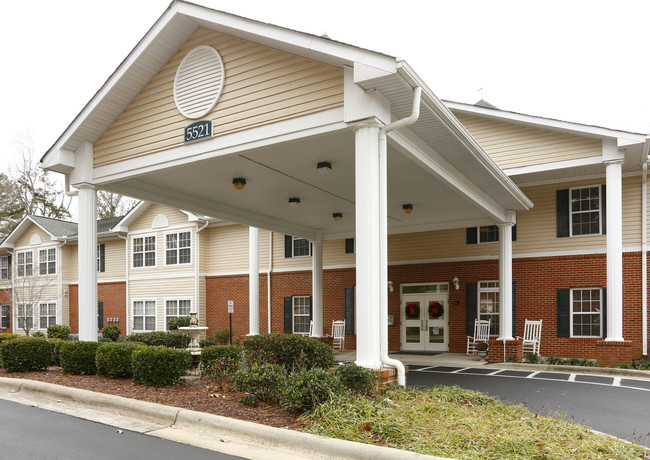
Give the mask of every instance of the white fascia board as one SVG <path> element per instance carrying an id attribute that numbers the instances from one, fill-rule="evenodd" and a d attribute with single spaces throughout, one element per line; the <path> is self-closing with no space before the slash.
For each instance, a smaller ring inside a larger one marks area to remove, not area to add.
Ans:
<path id="1" fill-rule="evenodd" d="M 446 106 L 450 108 L 452 111 L 502 121 L 506 121 L 512 123 L 526 126 L 546 129 L 567 134 L 570 134 L 599 139 L 617 139 L 621 146 L 635 144 L 643 143 L 646 135 L 575 123 L 504 111 L 449 101 L 445 101 Z"/>
<path id="2" fill-rule="evenodd" d="M 46 159 L 47 162 L 42 164 L 44 169 L 51 170 L 63 174 L 69 174 L 75 167 L 75 153 L 69 150 L 61 149 L 56 151 Z"/>
<path id="3" fill-rule="evenodd" d="M 31 224 L 35 225 L 47 234 L 50 238 L 50 240 L 57 241 L 57 238 L 46 229 L 40 225 L 29 216 L 25 216 L 22 220 L 12 231 L 5 239 L 3 242 L 3 247 L 10 247 L 8 246 L 4 246 L 4 244 L 11 244 L 12 248 L 17 239 L 28 229 Z"/>
<path id="4" fill-rule="evenodd" d="M 215 137 L 211 139 L 174 148 L 104 166 L 94 168 L 94 184 L 102 184 L 145 174 L 164 169 L 236 153 L 247 150 L 330 132 L 349 129 L 343 121 L 343 108 L 337 108 L 314 114 L 308 115 L 222 136 Z"/>
<path id="5" fill-rule="evenodd" d="M 284 221 L 271 217 L 243 210 L 227 205 L 206 200 L 149 184 L 141 183 L 136 186 L 131 184 L 120 184 L 120 188 L 129 196 L 137 196 L 148 201 L 164 201 L 166 205 L 180 209 L 183 208 L 187 209 L 190 203 L 196 206 L 192 212 L 208 215 L 216 216 L 220 219 L 253 227 L 275 231 L 311 240 L 316 240 L 318 236 L 316 229 Z"/>
<path id="6" fill-rule="evenodd" d="M 150 207 L 152 203 L 148 201 L 141 200 L 137 205 L 133 207 L 129 213 L 116 225 L 111 229 L 111 232 L 128 232 L 128 227 L 146 210 Z"/>

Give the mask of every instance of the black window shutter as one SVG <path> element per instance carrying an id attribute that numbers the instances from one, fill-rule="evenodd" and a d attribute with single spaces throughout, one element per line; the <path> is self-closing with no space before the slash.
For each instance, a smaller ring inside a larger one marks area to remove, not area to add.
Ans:
<path id="1" fill-rule="evenodd" d="M 99 245 L 100 255 L 99 253 L 100 259 L 100 264 L 99 271 L 101 272 L 105 272 L 105 244 L 101 244 Z"/>
<path id="2" fill-rule="evenodd" d="M 349 238 L 345 239 L 345 253 L 347 254 L 354 253 L 355 251 L 355 242 L 354 238 Z"/>
<path id="3" fill-rule="evenodd" d="M 291 258 L 293 253 L 293 239 L 291 235 L 285 235 L 285 258 Z"/>
<path id="4" fill-rule="evenodd" d="M 556 190 L 556 209 L 557 231 L 557 238 L 568 237 L 570 236 L 569 227 L 569 189 Z"/>
<path id="5" fill-rule="evenodd" d="M 310 321 L 314 320 L 313 319 L 313 297 L 311 296 L 309 296 L 309 305 Z"/>
<path id="6" fill-rule="evenodd" d="M 474 332 L 474 324 L 476 319 L 477 313 L 477 283 L 466 283 L 466 334 L 469 336 L 473 336 Z"/>
<path id="7" fill-rule="evenodd" d="M 103 329 L 103 301 L 99 301 L 98 304 L 98 328 L 99 330 Z"/>
<path id="8" fill-rule="evenodd" d="M 570 294 L 569 289 L 557 289 L 557 337 L 570 337 Z"/>
<path id="9" fill-rule="evenodd" d="M 515 223 L 512 228 L 512 240 L 513 242 L 517 240 L 517 226 Z"/>
<path id="10" fill-rule="evenodd" d="M 292 297 L 284 297 L 284 333 L 290 334 L 293 332 L 292 315 Z"/>
<path id="11" fill-rule="evenodd" d="M 478 232 L 478 228 L 476 227 L 466 228 L 466 244 L 477 244 L 478 242 L 478 238 L 477 236 Z M 472 330 L 472 335 L 473 333 L 473 328 Z"/>
<path id="12" fill-rule="evenodd" d="M 354 334 L 354 296 L 354 287 L 345 287 L 344 290 L 344 308 L 345 330 L 345 334 Z"/>
<path id="13" fill-rule="evenodd" d="M 602 334 L 603 338 L 607 338 L 607 290 L 606 288 L 602 288 L 602 293 L 601 291 L 602 299 L 602 313 L 601 317 L 602 325 Z"/>
<path id="14" fill-rule="evenodd" d="M 607 223 L 606 218 L 606 185 L 602 184 L 604 185 L 601 185 L 601 215 L 602 223 L 601 227 L 602 231 L 602 234 L 606 234 L 607 225 L 605 224 Z"/>
<path id="15" fill-rule="evenodd" d="M 516 335 L 516 282 L 513 282 L 512 285 L 512 336 L 515 337 Z"/>

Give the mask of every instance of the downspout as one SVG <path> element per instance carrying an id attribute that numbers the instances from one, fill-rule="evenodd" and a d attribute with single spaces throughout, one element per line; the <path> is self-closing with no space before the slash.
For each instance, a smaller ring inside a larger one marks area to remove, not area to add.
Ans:
<path id="1" fill-rule="evenodd" d="M 78 191 L 73 191 L 70 189 L 69 174 L 65 174 L 65 185 L 64 192 L 66 196 L 70 197 L 74 197 L 78 196 Z"/>
<path id="2" fill-rule="evenodd" d="M 129 336 L 129 320 L 130 316 L 129 313 L 130 309 L 129 300 L 129 253 L 128 236 L 123 236 L 118 233 L 117 236 L 120 238 L 125 240 L 125 247 L 126 245 L 125 255 L 125 316 L 126 321 L 124 334 Z"/>
<path id="3" fill-rule="evenodd" d="M 200 270 L 200 254 L 199 233 L 208 226 L 209 222 L 210 221 L 206 220 L 204 225 L 200 227 L 197 226 L 196 234 L 195 253 L 195 304 L 196 312 L 199 313 L 199 302 L 200 290 L 199 286 Z M 206 325 L 207 323 L 207 312 L 206 317 L 203 324 Z M 200 321 L 201 317 L 198 315 Z"/>
<path id="4" fill-rule="evenodd" d="M 419 118 L 421 98 L 421 87 L 416 87 L 413 91 L 412 113 L 409 117 L 390 123 L 381 129 L 379 135 L 379 228 L 380 250 L 380 261 L 387 261 L 387 136 L 388 132 L 405 127 L 415 122 Z M 388 353 L 388 270 L 387 263 L 381 263 L 380 270 L 380 359 L 383 365 L 396 367 L 398 376 L 398 384 L 402 386 L 406 385 L 405 368 L 401 361 L 389 358 Z"/>
<path id="5" fill-rule="evenodd" d="M 271 318 L 272 318 L 271 311 L 271 275 L 273 267 L 273 232 L 269 230 L 269 259 L 267 273 L 267 328 L 269 335 L 272 331 Z"/>
<path id="6" fill-rule="evenodd" d="M 58 268 L 58 284 L 57 288 L 58 294 L 58 304 L 57 308 L 61 313 L 60 319 L 61 319 L 60 323 L 57 322 L 57 324 L 62 324 L 63 322 L 62 312 L 63 302 L 62 277 L 62 269 L 63 253 L 62 248 L 67 244 L 68 240 L 63 240 L 62 244 L 59 247 L 59 259 L 61 264 Z M 68 317 L 68 326 L 69 324 L 69 315 Z"/>
<path id="7" fill-rule="evenodd" d="M 642 167 L 643 172 L 642 179 L 642 349 L 643 357 L 647 359 L 648 351 L 648 289 L 647 285 L 648 281 L 647 268 L 647 165 L 647 152 Z"/>

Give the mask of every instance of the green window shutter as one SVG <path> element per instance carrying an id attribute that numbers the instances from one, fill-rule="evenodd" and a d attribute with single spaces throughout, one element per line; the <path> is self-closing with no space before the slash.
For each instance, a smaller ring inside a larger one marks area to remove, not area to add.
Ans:
<path id="1" fill-rule="evenodd" d="M 569 237 L 570 234 L 569 229 L 569 189 L 556 190 L 556 212 L 557 234 L 557 238 Z"/>
<path id="2" fill-rule="evenodd" d="M 293 239 L 291 235 L 285 235 L 285 258 L 292 258 L 293 250 Z"/>
<path id="3" fill-rule="evenodd" d="M 515 337 L 516 335 L 516 282 L 512 282 L 512 336 Z"/>
<path id="4" fill-rule="evenodd" d="M 478 242 L 478 228 L 476 227 L 466 228 L 466 244 L 477 244 Z M 472 335 L 473 333 L 473 325 L 472 327 Z"/>
<path id="5" fill-rule="evenodd" d="M 100 244 L 99 247 L 100 264 L 99 271 L 101 272 L 105 272 L 105 244 Z"/>
<path id="6" fill-rule="evenodd" d="M 354 253 L 355 251 L 355 242 L 354 238 L 347 238 L 345 241 L 345 253 L 347 254 Z"/>
<path id="7" fill-rule="evenodd" d="M 354 291 L 355 287 L 345 287 L 344 290 L 344 308 L 345 330 L 345 334 L 354 334 L 354 297 L 355 299 Z"/>
<path id="8" fill-rule="evenodd" d="M 601 216 L 602 222 L 601 226 L 602 234 L 606 234 L 607 227 L 606 223 L 606 185 L 601 185 L 601 201 L 600 205 L 601 211 Z"/>
<path id="9" fill-rule="evenodd" d="M 292 297 L 284 297 L 284 333 L 291 334 L 293 331 L 292 316 Z"/>
<path id="10" fill-rule="evenodd" d="M 469 336 L 473 336 L 474 332 L 474 323 L 476 319 L 477 315 L 477 283 L 466 283 L 466 334 Z"/>
<path id="11" fill-rule="evenodd" d="M 602 326 L 602 336 L 603 338 L 607 338 L 607 290 L 606 288 L 602 288 L 601 294 L 602 298 L 602 312 L 601 316 Z"/>
<path id="12" fill-rule="evenodd" d="M 103 301 L 99 301 L 98 304 L 98 328 L 99 330 L 103 329 Z"/>
<path id="13" fill-rule="evenodd" d="M 557 289 L 557 337 L 570 337 L 570 293 L 569 289 Z"/>

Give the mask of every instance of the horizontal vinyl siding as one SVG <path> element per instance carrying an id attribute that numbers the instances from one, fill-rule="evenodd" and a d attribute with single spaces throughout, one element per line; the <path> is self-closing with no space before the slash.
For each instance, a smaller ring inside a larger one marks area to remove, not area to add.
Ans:
<path id="1" fill-rule="evenodd" d="M 122 239 L 115 240 L 103 241 L 102 244 L 105 244 L 105 272 L 98 272 L 98 281 L 109 280 L 124 279 L 126 266 L 126 242 Z"/>
<path id="2" fill-rule="evenodd" d="M 640 247 L 642 243 L 642 180 L 641 176 L 636 176 L 623 179 L 623 198 L 622 196 L 623 206 L 622 210 L 623 218 L 623 247 Z"/>
<path id="3" fill-rule="evenodd" d="M 14 247 L 17 248 L 29 247 L 31 238 L 34 234 L 38 234 L 40 237 L 42 246 L 47 246 L 56 245 L 57 243 L 51 240 L 51 236 L 39 227 L 33 224 L 31 224 L 28 228 L 17 240 L 14 244 Z M 38 246 L 31 246 L 34 248 L 40 247 Z"/>
<path id="4" fill-rule="evenodd" d="M 461 122 L 501 169 L 506 169 L 536 165 L 553 162 L 572 160 L 602 155 L 602 145 L 600 141 L 571 135 L 553 132 L 460 114 L 458 118 Z"/>
<path id="5" fill-rule="evenodd" d="M 165 330 L 165 299 L 178 298 L 191 298 L 194 306 L 195 298 L 195 293 L 194 278 L 189 278 L 167 279 L 162 280 L 160 279 L 131 281 L 129 285 L 129 301 L 128 303 L 129 315 L 132 315 L 132 305 L 133 299 L 156 299 L 157 303 L 156 324 L 156 330 Z M 130 322 L 132 328 L 132 316 Z"/>
<path id="6" fill-rule="evenodd" d="M 78 279 L 78 247 L 75 243 L 75 245 L 66 244 L 62 249 L 63 256 L 62 257 L 62 281 L 65 283 L 76 282 Z M 124 273 L 121 275 L 124 276 Z"/>
<path id="7" fill-rule="evenodd" d="M 248 271 L 249 263 L 248 252 L 249 238 L 248 227 L 241 225 L 230 225 L 226 226 L 212 227 L 204 230 L 209 239 L 206 257 L 206 273 L 240 272 Z"/>
<path id="8" fill-rule="evenodd" d="M 337 107 L 343 106 L 343 70 L 204 29 L 198 29 L 190 39 L 134 99 L 94 146 L 94 166 L 101 166 L 183 145 L 183 129 L 190 121 L 179 113 L 173 101 L 173 83 L 176 70 L 187 53 L 197 46 L 206 45 L 214 47 L 220 54 L 224 63 L 225 79 L 223 91 L 215 108 L 202 119 L 214 120 L 214 135 L 218 136 Z"/>
<path id="9" fill-rule="evenodd" d="M 188 216 L 178 209 L 156 204 L 151 204 L 129 227 L 129 232 L 151 231 L 153 222 L 156 216 L 160 214 L 164 215 L 168 220 L 170 227 L 187 226 L 188 224 Z M 155 232 L 167 230 L 168 229 L 155 229 Z"/>
<path id="10" fill-rule="evenodd" d="M 66 283 L 62 287 L 62 293 L 68 292 L 68 295 L 63 295 L 61 307 L 62 320 L 61 323 L 68 326 L 70 325 L 69 310 L 69 287 Z"/>

